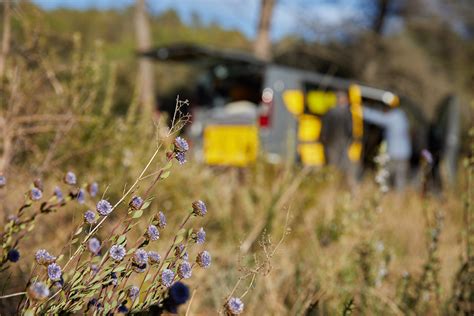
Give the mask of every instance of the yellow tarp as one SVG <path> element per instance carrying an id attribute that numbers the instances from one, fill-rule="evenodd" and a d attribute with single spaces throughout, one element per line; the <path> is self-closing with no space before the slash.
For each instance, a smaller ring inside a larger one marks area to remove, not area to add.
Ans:
<path id="1" fill-rule="evenodd" d="M 361 141 L 363 134 L 363 121 L 362 100 L 360 88 L 358 85 L 352 84 L 349 88 L 349 97 L 351 105 L 352 123 L 352 133 L 354 140 L 348 150 L 348 156 L 351 161 L 356 162 L 360 160 L 362 151 L 362 146 Z"/>
<path id="2" fill-rule="evenodd" d="M 355 141 L 354 140 L 348 149 L 347 153 L 350 160 L 350 161 L 354 162 L 358 162 L 360 160 L 362 151 L 362 145 L 359 141 Z"/>
<path id="3" fill-rule="evenodd" d="M 299 144 L 298 148 L 302 163 L 309 166 L 323 166 L 325 162 L 324 147 L 321 143 L 311 143 L 309 144 Z"/>
<path id="4" fill-rule="evenodd" d="M 317 117 L 313 115 L 305 115 L 299 115 L 298 136 L 298 140 L 304 142 L 313 142 L 319 140 L 321 129 L 321 120 Z"/>
<path id="5" fill-rule="evenodd" d="M 256 160 L 259 144 L 258 130 L 256 126 L 252 125 L 210 125 L 205 128 L 203 144 L 205 162 L 210 165 L 221 165 L 243 167 Z"/>
<path id="6" fill-rule="evenodd" d="M 287 90 L 283 92 L 283 100 L 286 107 L 289 112 L 296 116 L 302 114 L 304 110 L 304 95 L 302 91 L 300 90 Z"/>
<path id="7" fill-rule="evenodd" d="M 307 93 L 307 105 L 310 112 L 316 114 L 321 115 L 325 114 L 328 110 L 336 105 L 337 101 L 335 92 L 330 91 L 312 90 Z"/>

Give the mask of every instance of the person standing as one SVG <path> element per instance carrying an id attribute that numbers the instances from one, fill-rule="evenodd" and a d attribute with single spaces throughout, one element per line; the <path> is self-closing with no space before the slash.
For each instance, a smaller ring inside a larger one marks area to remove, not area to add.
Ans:
<path id="1" fill-rule="evenodd" d="M 331 108 L 322 118 L 322 126 L 320 138 L 321 142 L 324 146 L 326 160 L 327 164 L 333 165 L 343 172 L 350 182 L 354 179 L 354 167 L 348 156 L 347 152 L 352 140 L 352 120 L 348 98 L 345 92 L 340 91 L 336 93 L 337 103 L 335 107 Z"/>
<path id="2" fill-rule="evenodd" d="M 363 109 L 363 119 L 367 122 L 378 126 L 384 129 L 384 136 L 387 146 L 387 150 L 390 160 L 388 164 L 388 169 L 396 190 L 401 190 L 405 188 L 408 171 L 408 166 L 411 155 L 411 141 L 409 131 L 409 126 L 408 119 L 404 111 L 398 107 L 384 111 L 377 110 L 364 106 Z"/>

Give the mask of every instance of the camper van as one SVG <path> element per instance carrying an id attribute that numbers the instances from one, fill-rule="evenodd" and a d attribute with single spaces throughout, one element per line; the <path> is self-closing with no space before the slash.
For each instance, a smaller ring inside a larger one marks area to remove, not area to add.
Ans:
<path id="1" fill-rule="evenodd" d="M 351 161 L 361 161 L 363 165 L 370 165 L 374 154 L 381 140 L 381 130 L 364 123 L 362 105 L 373 107 L 402 107 L 408 115 L 411 122 L 411 130 L 413 149 L 412 163 L 415 168 L 419 162 L 421 150 L 429 147 L 431 131 L 438 124 L 430 124 L 421 111 L 413 102 L 390 91 L 362 84 L 356 81 L 272 63 L 266 63 L 244 52 L 227 51 L 187 44 L 175 44 L 140 53 L 159 62 L 185 63 L 199 67 L 199 74 L 196 80 L 195 93 L 192 104 L 192 123 L 187 132 L 194 146 L 194 152 L 208 165 L 244 167 L 254 162 L 259 154 L 271 162 L 291 161 L 311 166 L 321 166 L 326 163 L 324 147 L 320 140 L 323 116 L 336 104 L 336 93 L 343 91 L 347 93 L 352 121 L 352 143 L 349 147 L 347 154 Z M 453 119 L 440 134 L 445 135 L 449 129 L 451 140 L 459 136 L 459 122 L 452 123 Z M 453 160 L 457 159 L 456 154 L 441 154 Z M 448 113 L 452 113 L 453 103 L 448 103 Z M 451 146 L 448 150 L 457 152 L 456 146 Z"/>

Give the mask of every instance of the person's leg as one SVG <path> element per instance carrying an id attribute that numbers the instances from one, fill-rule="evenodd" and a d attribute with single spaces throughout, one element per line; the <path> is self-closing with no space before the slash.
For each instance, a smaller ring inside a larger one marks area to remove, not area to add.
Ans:
<path id="1" fill-rule="evenodd" d="M 396 160 L 394 161 L 393 162 L 393 168 L 395 173 L 394 176 L 394 182 L 395 188 L 398 192 L 404 189 L 406 185 L 407 174 L 408 168 L 408 164 L 406 160 Z"/>

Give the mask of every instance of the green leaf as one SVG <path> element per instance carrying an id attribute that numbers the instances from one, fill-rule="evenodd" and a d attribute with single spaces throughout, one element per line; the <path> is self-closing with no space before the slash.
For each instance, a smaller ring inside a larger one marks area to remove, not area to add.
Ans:
<path id="1" fill-rule="evenodd" d="M 121 244 L 126 242 L 126 235 L 122 235 L 120 236 L 119 236 L 116 242 L 116 244 Z"/>
<path id="2" fill-rule="evenodd" d="M 116 267 L 114 270 L 114 272 L 120 272 L 126 269 L 126 266 L 123 265 L 123 266 Z"/>
<path id="3" fill-rule="evenodd" d="M 161 176 L 159 177 L 162 179 L 164 179 L 168 178 L 171 172 L 168 170 L 164 172 L 163 172 Z"/>
<path id="4" fill-rule="evenodd" d="M 148 208 L 151 204 L 151 200 L 148 200 L 144 202 L 141 208 L 141 210 L 144 210 Z"/>
<path id="5" fill-rule="evenodd" d="M 146 277 L 144 282 L 145 282 L 149 281 L 152 277 L 151 273 L 150 275 L 149 273 Z"/>
<path id="6" fill-rule="evenodd" d="M 104 304 L 104 314 L 107 314 L 111 309 L 112 308 L 110 304 L 106 302 Z M 108 297 L 112 295 L 112 291 L 109 291 L 108 296 L 107 294 L 107 298 L 111 298 L 110 297 Z"/>
<path id="7" fill-rule="evenodd" d="M 75 235 L 79 235 L 82 231 L 83 229 L 82 225 L 75 233 Z"/>
<path id="8" fill-rule="evenodd" d="M 175 244 L 174 242 L 174 245 L 178 245 L 179 244 L 184 240 L 184 236 L 180 235 L 176 238 Z"/>
<path id="9" fill-rule="evenodd" d="M 133 220 L 134 219 L 140 218 L 143 214 L 143 210 L 138 210 L 134 212 L 132 216 Z"/>
<path id="10" fill-rule="evenodd" d="M 25 311 L 24 316 L 33 316 L 35 315 L 33 310 L 31 309 L 29 309 Z"/>
<path id="11" fill-rule="evenodd" d="M 163 168 L 163 170 L 167 170 L 171 168 L 173 164 L 172 161 L 169 161 Z"/>

